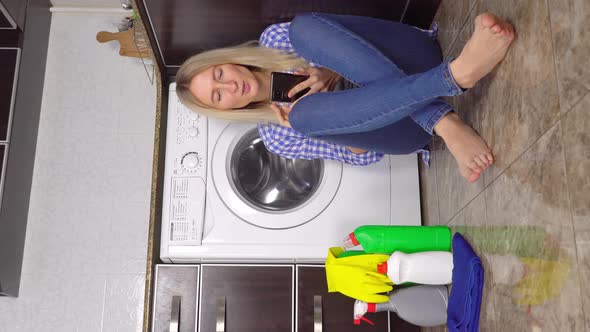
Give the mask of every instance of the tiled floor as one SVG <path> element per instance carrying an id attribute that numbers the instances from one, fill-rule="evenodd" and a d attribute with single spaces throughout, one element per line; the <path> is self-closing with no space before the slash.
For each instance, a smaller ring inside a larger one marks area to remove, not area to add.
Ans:
<path id="1" fill-rule="evenodd" d="M 494 151 L 496 162 L 476 184 L 468 184 L 458 175 L 455 162 L 440 139 L 433 142 L 433 161 L 431 167 L 420 169 L 425 224 L 447 224 L 468 237 L 482 258 L 486 272 L 480 326 L 482 331 L 586 331 L 590 329 L 590 249 L 590 72 L 590 2 L 586 0 L 513 1 L 509 0 L 456 0 L 443 2 L 436 19 L 439 24 L 439 38 L 446 56 L 450 57 L 458 55 L 473 30 L 473 19 L 478 13 L 489 11 L 509 20 L 516 28 L 518 35 L 506 58 L 495 71 L 468 93 L 451 101 L 457 110 L 486 140 Z"/>

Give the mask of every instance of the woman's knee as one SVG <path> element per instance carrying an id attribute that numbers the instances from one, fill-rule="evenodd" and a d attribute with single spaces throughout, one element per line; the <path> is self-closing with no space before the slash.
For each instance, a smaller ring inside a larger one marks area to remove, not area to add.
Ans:
<path id="1" fill-rule="evenodd" d="M 306 14 L 297 15 L 292 21 L 289 27 L 289 37 L 292 44 L 298 44 L 300 45 L 314 42 L 325 28 L 325 23 L 328 18 L 326 14 L 318 13 L 304 13 Z"/>

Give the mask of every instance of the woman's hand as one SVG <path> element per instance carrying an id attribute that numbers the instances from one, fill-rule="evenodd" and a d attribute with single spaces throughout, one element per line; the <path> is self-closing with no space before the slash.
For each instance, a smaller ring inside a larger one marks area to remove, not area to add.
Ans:
<path id="1" fill-rule="evenodd" d="M 275 103 L 273 103 L 269 106 L 274 110 L 278 120 L 279 124 L 286 127 L 291 128 L 288 117 L 290 112 L 291 112 L 293 105 L 288 105 L 282 104 L 282 105 Z"/>
<path id="2" fill-rule="evenodd" d="M 288 96 L 291 97 L 296 94 L 309 87 L 310 89 L 304 96 L 309 95 L 313 93 L 331 90 L 334 86 L 342 77 L 330 70 L 325 68 L 320 68 L 310 67 L 303 69 L 297 70 L 293 73 L 300 75 L 309 75 L 308 79 L 298 84 L 289 91 Z M 284 104 L 272 103 L 270 107 L 274 110 L 280 125 L 291 128 L 289 121 L 289 114 L 294 106 L 300 98 L 289 105 Z"/>
<path id="3" fill-rule="evenodd" d="M 308 67 L 308 68 L 296 70 L 293 74 L 302 75 L 307 75 L 310 77 L 308 79 L 300 83 L 294 87 L 289 91 L 288 96 L 291 97 L 295 95 L 306 88 L 311 88 L 304 96 L 309 95 L 313 93 L 326 91 L 331 90 L 334 86 L 341 78 L 338 74 L 326 68 L 322 68 Z"/>

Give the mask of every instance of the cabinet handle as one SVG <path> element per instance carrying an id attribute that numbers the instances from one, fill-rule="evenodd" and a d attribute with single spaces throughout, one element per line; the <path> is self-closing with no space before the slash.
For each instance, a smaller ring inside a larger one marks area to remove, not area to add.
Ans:
<path id="1" fill-rule="evenodd" d="M 171 312 L 171 316 L 169 330 L 171 332 L 179 332 L 180 316 L 181 300 L 181 296 L 173 296 L 172 299 Z"/>
<path id="2" fill-rule="evenodd" d="M 217 311 L 216 328 L 216 332 L 224 332 L 226 331 L 225 327 L 226 311 L 226 299 L 224 296 L 223 298 L 219 298 L 217 304 Z"/>
<path id="3" fill-rule="evenodd" d="M 318 295 L 314 295 L 314 316 L 313 314 L 314 320 L 314 332 L 322 332 L 323 328 L 323 319 L 322 300 L 322 296 Z"/>

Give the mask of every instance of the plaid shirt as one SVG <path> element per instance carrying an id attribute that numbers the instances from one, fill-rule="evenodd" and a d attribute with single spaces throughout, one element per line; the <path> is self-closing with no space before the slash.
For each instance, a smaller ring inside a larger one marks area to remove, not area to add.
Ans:
<path id="1" fill-rule="evenodd" d="M 328 159 L 341 161 L 353 165 L 369 165 L 380 161 L 384 155 L 378 152 L 368 151 L 360 154 L 356 154 L 350 151 L 347 147 L 308 137 L 291 128 L 272 123 L 262 123 L 258 125 L 258 131 L 267 149 L 273 153 L 289 159 Z M 290 22 L 269 25 L 259 38 L 260 45 L 290 53 L 295 53 L 289 39 L 289 28 Z M 429 152 L 425 151 L 422 155 L 424 161 L 428 164 L 429 158 Z"/>

